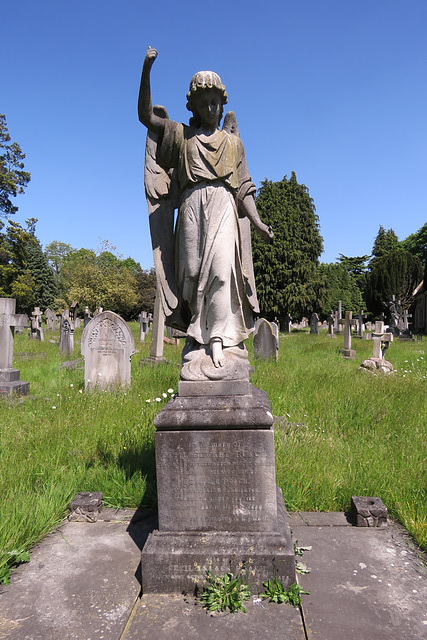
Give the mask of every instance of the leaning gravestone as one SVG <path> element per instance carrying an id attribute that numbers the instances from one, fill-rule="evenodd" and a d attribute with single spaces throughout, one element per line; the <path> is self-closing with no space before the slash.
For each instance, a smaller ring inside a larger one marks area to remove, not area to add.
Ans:
<path id="1" fill-rule="evenodd" d="M 278 328 L 276 323 L 271 323 L 262 318 L 257 323 L 253 338 L 254 353 L 254 357 L 260 359 L 266 359 L 273 358 L 278 361 L 278 350 L 279 346 L 278 335 Z"/>
<path id="2" fill-rule="evenodd" d="M 0 394 L 5 395 L 18 395 L 20 396 L 29 394 L 29 382 L 20 381 L 20 374 L 19 370 L 13 368 L 13 352 L 14 330 L 17 327 L 25 327 L 29 326 L 29 320 L 26 314 L 15 314 L 16 304 L 16 300 L 11 298 L 0 298 Z"/>
<path id="3" fill-rule="evenodd" d="M 310 321 L 310 334 L 319 334 L 319 317 L 317 313 L 313 313 L 311 316 Z"/>
<path id="4" fill-rule="evenodd" d="M 39 307 L 35 307 L 32 313 L 31 324 L 31 331 L 29 335 L 30 338 L 37 339 L 44 342 L 44 331 L 41 325 L 42 314 Z"/>
<path id="5" fill-rule="evenodd" d="M 154 260 L 162 307 L 170 325 L 187 333 L 177 394 L 155 418 L 156 471 L 158 498 L 159 530 L 152 533 L 143 547 L 141 561 L 143 593 L 177 593 L 194 590 L 194 579 L 203 580 L 208 567 L 216 574 L 238 571 L 244 564 L 251 587 L 257 591 L 262 589 L 262 583 L 274 575 L 287 589 L 295 580 L 295 559 L 282 493 L 276 488 L 273 419 L 267 395 L 249 383 L 250 364 L 244 342 L 253 330 L 252 309 L 258 313 L 252 262 L 250 219 L 263 238 L 272 239 L 272 230 L 261 221 L 255 207 L 256 186 L 251 184 L 234 114 L 227 113 L 222 131 L 218 128 L 219 112 L 213 117 L 197 111 L 200 102 L 193 97 L 206 95 L 206 88 L 214 86 L 218 96 L 225 104 L 226 93 L 219 77 L 212 72 L 200 72 L 193 77 L 188 96 L 189 105 L 202 120 L 203 129 L 193 122 L 189 127 L 168 120 L 164 108 L 152 109 L 149 76 L 157 52 L 149 47 L 144 62 L 139 102 L 140 119 L 148 128 L 146 151 L 145 182 Z M 179 206 L 179 220 L 174 232 L 174 209 Z M 204 131 L 206 126 L 212 133 L 207 146 Z M 274 330 L 269 326 L 270 337 L 276 351 Z M 228 184 L 237 184 L 239 195 L 230 188 Z M 238 207 L 241 216 L 233 215 Z"/>
<path id="6" fill-rule="evenodd" d="M 69 312 L 65 311 L 60 320 L 60 350 L 61 354 L 73 354 L 74 350 L 74 323 L 70 316 Z"/>
<path id="7" fill-rule="evenodd" d="M 81 342 L 81 352 L 85 359 L 85 389 L 97 388 L 101 390 L 112 387 L 125 386 L 131 383 L 131 357 L 135 351 L 133 335 L 127 323 L 117 314 L 111 311 L 103 311 L 93 318 L 83 330 Z"/>

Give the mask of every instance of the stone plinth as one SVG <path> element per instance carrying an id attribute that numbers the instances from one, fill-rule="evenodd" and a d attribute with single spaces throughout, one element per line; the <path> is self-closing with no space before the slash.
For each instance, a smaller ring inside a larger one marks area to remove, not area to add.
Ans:
<path id="1" fill-rule="evenodd" d="M 201 582 L 207 569 L 219 574 L 237 570 L 241 562 L 245 568 L 249 583 L 260 589 L 264 581 L 277 575 L 287 587 L 295 580 L 294 554 L 283 498 L 276 486 L 275 469 L 273 419 L 266 393 L 249 385 L 248 394 L 228 396 L 214 395 L 223 386 L 213 384 L 213 395 L 195 396 L 187 384 L 181 388 L 190 395 L 174 397 L 156 417 L 156 462 L 159 516 L 159 531 L 152 532 L 142 552 L 143 589 L 145 593 L 169 593 L 194 590 L 196 578 Z"/>
<path id="2" fill-rule="evenodd" d="M 262 591 L 264 581 L 275 576 L 282 582 L 286 589 L 295 581 L 295 560 L 290 529 L 281 491 L 277 489 L 277 519 L 275 530 L 270 532 L 222 531 L 193 532 L 185 531 L 178 532 L 156 531 L 150 535 L 143 549 L 141 562 L 142 572 L 142 588 L 144 593 L 179 593 L 183 591 L 193 592 L 197 584 L 201 586 L 207 569 L 211 569 L 214 575 L 223 575 L 227 572 L 237 572 L 240 564 L 245 569 L 247 581 L 254 593 Z"/>
<path id="3" fill-rule="evenodd" d="M 230 430 L 197 430 L 157 432 L 155 437 L 159 522 L 159 528 L 164 531 L 273 531 L 276 525 L 277 515 L 274 453 L 274 435 L 272 429 L 234 429 Z"/>
<path id="4" fill-rule="evenodd" d="M 351 496 L 351 505 L 353 517 L 358 527 L 387 527 L 387 508 L 379 497 Z"/>
<path id="5" fill-rule="evenodd" d="M 29 394 L 29 390 L 30 382 L 25 382 L 20 380 L 20 371 L 13 368 L 9 368 L 5 369 L 0 369 L 0 395 L 19 396 L 24 396 Z"/>

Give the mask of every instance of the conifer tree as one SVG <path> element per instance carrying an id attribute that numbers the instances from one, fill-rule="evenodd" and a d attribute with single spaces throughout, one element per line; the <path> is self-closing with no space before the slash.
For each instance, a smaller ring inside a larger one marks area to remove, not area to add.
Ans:
<path id="1" fill-rule="evenodd" d="M 318 310 L 317 299 L 317 292 L 320 282 L 317 268 L 318 260 L 323 248 L 323 241 L 320 234 L 318 217 L 315 212 L 315 206 L 306 186 L 298 183 L 294 171 L 289 179 L 285 176 L 280 182 L 263 181 L 256 200 L 256 205 L 262 220 L 271 225 L 275 234 L 272 243 L 266 245 L 253 233 L 253 255 L 255 276 L 261 315 L 267 318 L 282 317 L 288 312 L 296 319 Z"/>

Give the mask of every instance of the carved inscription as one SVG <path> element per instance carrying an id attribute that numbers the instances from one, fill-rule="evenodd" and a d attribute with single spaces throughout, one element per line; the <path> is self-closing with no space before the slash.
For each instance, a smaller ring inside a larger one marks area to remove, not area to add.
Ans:
<path id="1" fill-rule="evenodd" d="M 265 431 L 251 432 L 247 430 L 224 433 L 216 431 L 161 434 L 170 441 L 168 448 L 160 444 L 159 459 L 163 458 L 160 470 L 158 464 L 159 506 L 160 529 L 173 530 L 272 530 L 276 519 L 276 500 L 274 454 L 272 433 Z M 202 433 L 202 437 L 194 437 L 195 433 Z"/>
<path id="2" fill-rule="evenodd" d="M 126 339 L 122 330 L 114 321 L 109 318 L 105 318 L 95 325 L 88 339 L 88 345 L 90 349 L 95 349 L 101 356 L 109 356 L 114 352 L 126 349 Z"/>

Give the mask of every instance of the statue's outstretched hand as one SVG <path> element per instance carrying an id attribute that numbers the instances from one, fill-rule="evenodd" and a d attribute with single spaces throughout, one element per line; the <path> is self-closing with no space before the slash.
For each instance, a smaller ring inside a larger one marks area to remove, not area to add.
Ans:
<path id="1" fill-rule="evenodd" d="M 157 50 L 149 46 L 147 51 L 145 55 L 144 64 L 145 68 L 151 69 L 151 67 L 158 54 Z"/>
<path id="2" fill-rule="evenodd" d="M 267 225 L 263 223 L 260 224 L 262 225 L 257 226 L 256 229 L 261 238 L 267 242 L 271 242 L 274 236 L 273 230 L 272 229 L 270 225 Z"/>

